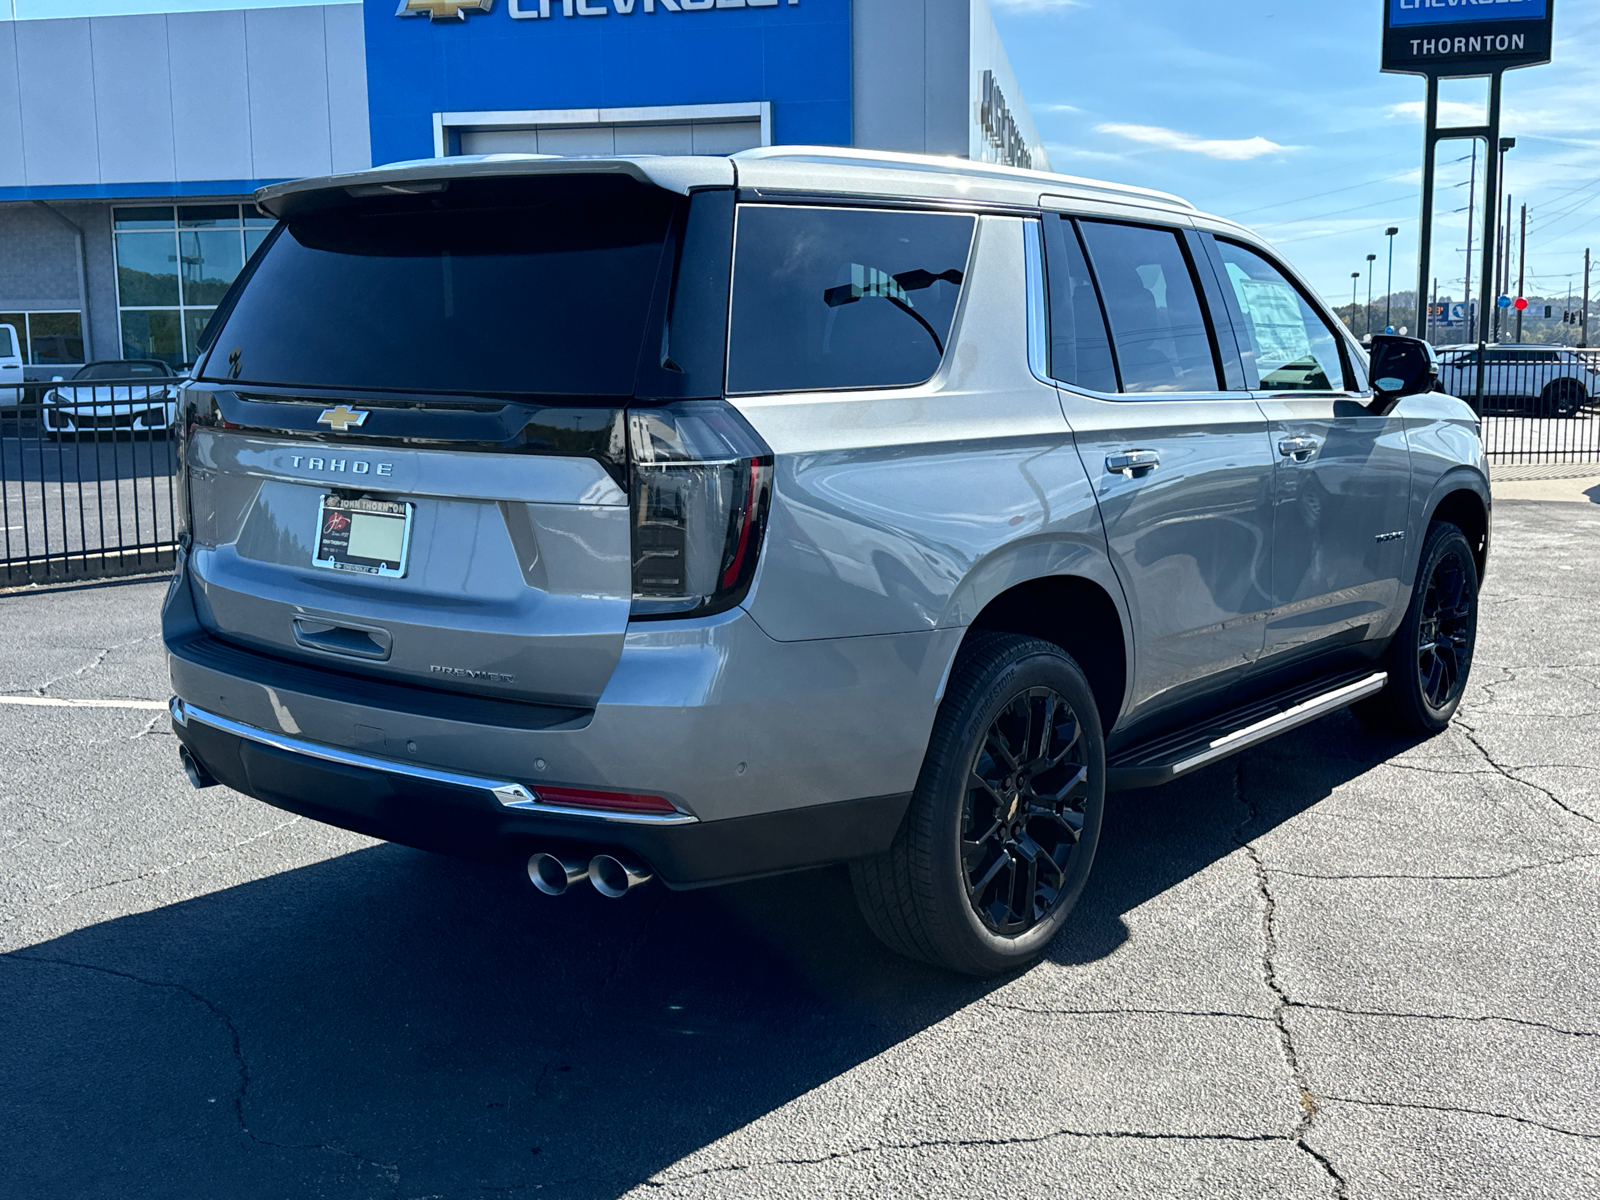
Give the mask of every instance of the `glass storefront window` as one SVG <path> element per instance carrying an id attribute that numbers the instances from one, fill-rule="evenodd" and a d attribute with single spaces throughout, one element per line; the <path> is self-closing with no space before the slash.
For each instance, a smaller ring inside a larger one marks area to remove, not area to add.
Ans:
<path id="1" fill-rule="evenodd" d="M 179 303 L 178 287 L 177 250 L 175 234 L 164 232 L 124 233 L 116 235 L 119 301 L 123 307 L 140 307 Z"/>
<path id="2" fill-rule="evenodd" d="M 0 325 L 8 325 L 15 329 L 24 362 L 29 365 L 73 365 L 84 363 L 84 354 L 81 313 L 74 311 L 0 313 Z"/>
<path id="3" fill-rule="evenodd" d="M 219 302 L 244 264 L 243 242 L 238 230 L 208 229 L 203 231 L 181 231 L 178 236 L 181 264 L 183 305 L 214 305 Z"/>
<path id="4" fill-rule="evenodd" d="M 84 362 L 84 349 L 81 314 L 77 312 L 43 312 L 28 314 L 28 327 L 29 361 L 34 364 L 76 364 Z"/>
<path id="5" fill-rule="evenodd" d="M 115 207 L 113 214 L 117 263 L 119 306 L 124 356 L 158 358 L 176 365 L 192 362 L 200 352 L 200 336 L 209 317 L 250 256 L 267 236 L 276 221 L 260 213 L 253 204 L 195 204 L 191 205 Z"/>
<path id="6" fill-rule="evenodd" d="M 124 310 L 121 315 L 122 357 L 130 359 L 156 359 L 177 367 L 186 360 L 183 351 L 179 309 L 166 310 Z"/>
<path id="7" fill-rule="evenodd" d="M 171 229 L 174 224 L 174 211 L 172 207 L 162 206 L 148 206 L 144 207 L 125 207 L 114 209 L 114 226 L 116 230 Z"/>
<path id="8" fill-rule="evenodd" d="M 238 227 L 240 221 L 240 205 L 201 205 L 199 206 L 180 206 L 178 210 L 178 222 L 181 228 Z"/>

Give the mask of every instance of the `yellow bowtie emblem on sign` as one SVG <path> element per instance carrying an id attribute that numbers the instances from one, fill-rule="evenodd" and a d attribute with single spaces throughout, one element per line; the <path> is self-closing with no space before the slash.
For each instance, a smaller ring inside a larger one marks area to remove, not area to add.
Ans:
<path id="1" fill-rule="evenodd" d="M 488 13 L 492 7 L 493 0 L 401 0 L 397 16 L 427 15 L 434 21 L 465 21 L 467 12 L 479 12 Z"/>

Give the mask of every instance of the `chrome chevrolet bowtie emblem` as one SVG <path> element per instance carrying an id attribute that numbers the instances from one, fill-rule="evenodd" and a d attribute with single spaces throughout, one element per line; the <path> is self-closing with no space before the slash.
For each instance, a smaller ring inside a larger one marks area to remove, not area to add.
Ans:
<path id="1" fill-rule="evenodd" d="M 335 432 L 345 433 L 351 426 L 358 427 L 363 425 L 370 413 L 366 410 L 353 410 L 346 405 L 341 404 L 333 408 L 323 411 L 317 423 L 329 425 Z"/>
<path id="2" fill-rule="evenodd" d="M 434 21 L 464 21 L 468 12 L 491 12 L 493 0 L 401 0 L 396 16 L 427 15 Z"/>

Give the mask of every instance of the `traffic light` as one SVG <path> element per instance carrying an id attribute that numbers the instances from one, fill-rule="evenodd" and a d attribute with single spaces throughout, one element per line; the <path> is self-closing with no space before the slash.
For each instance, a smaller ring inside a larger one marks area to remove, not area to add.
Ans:
<path id="1" fill-rule="evenodd" d="M 1552 317 L 1553 310 L 1552 306 L 1548 304 L 1544 306 L 1544 318 L 1548 319 Z"/>

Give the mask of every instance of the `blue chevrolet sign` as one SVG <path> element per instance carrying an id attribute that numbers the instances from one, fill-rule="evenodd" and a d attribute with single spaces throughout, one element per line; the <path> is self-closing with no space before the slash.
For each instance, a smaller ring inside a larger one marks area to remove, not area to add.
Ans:
<path id="1" fill-rule="evenodd" d="M 1460 77 L 1488 75 L 1506 70 L 1550 61 L 1554 0 L 1386 0 L 1382 67 L 1384 71 L 1422 74 L 1438 77 Z"/>
<path id="2" fill-rule="evenodd" d="M 1508 20 L 1529 20 L 1542 21 L 1547 17 L 1548 0 L 1389 0 L 1389 23 L 1391 28 L 1465 22 Z"/>

